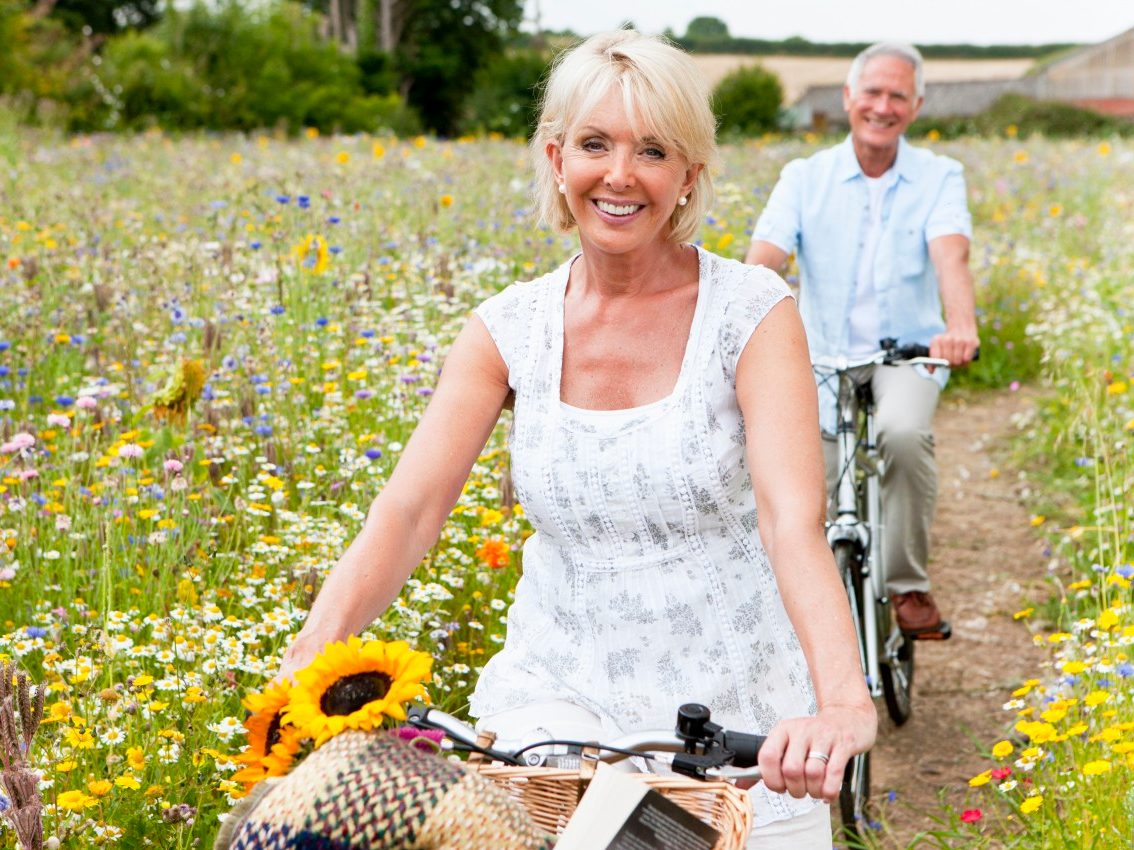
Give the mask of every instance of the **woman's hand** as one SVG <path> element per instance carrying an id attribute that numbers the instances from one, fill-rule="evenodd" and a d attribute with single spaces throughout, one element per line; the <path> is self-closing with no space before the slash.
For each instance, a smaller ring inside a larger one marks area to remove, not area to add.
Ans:
<path id="1" fill-rule="evenodd" d="M 276 676 L 274 681 L 295 681 L 295 673 L 308 665 L 324 648 L 327 644 L 339 640 L 346 640 L 345 636 L 340 638 L 329 636 L 312 635 L 301 630 L 292 640 L 282 656 L 280 669 Z"/>
<path id="2" fill-rule="evenodd" d="M 764 783 L 772 792 L 786 792 L 798 798 L 806 795 L 831 802 L 837 799 L 841 788 L 844 769 L 853 756 L 867 750 L 874 744 L 877 728 L 877 714 L 871 702 L 865 706 L 832 705 L 824 708 L 814 717 L 796 718 L 782 721 L 774 727 L 760 751 L 758 761 Z"/>

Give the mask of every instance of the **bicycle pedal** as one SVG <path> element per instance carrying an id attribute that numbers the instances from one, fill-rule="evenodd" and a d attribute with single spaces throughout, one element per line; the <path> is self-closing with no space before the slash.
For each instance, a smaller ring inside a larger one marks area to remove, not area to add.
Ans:
<path id="1" fill-rule="evenodd" d="M 923 640 L 940 641 L 949 640 L 952 636 L 952 632 L 951 625 L 947 622 L 943 621 L 940 625 L 926 629 L 907 632 L 903 632 L 904 636 L 912 640 L 922 641 Z"/>

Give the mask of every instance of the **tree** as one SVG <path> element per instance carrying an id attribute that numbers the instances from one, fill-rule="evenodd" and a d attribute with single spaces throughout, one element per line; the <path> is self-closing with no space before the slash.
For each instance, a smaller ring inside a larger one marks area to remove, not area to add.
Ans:
<path id="1" fill-rule="evenodd" d="M 163 0 L 58 0 L 53 5 L 52 16 L 60 20 L 72 31 L 80 31 L 88 26 L 92 34 L 111 34 L 127 29 L 141 29 L 151 26 L 161 18 Z"/>
<path id="2" fill-rule="evenodd" d="M 694 41 L 698 40 L 711 41 L 724 40 L 730 37 L 728 28 L 726 23 L 718 18 L 710 16 L 699 16 L 691 20 L 687 27 L 685 38 Z"/>
<path id="3" fill-rule="evenodd" d="M 783 96 L 782 86 L 777 76 L 759 65 L 750 65 L 733 71 L 722 79 L 713 92 L 713 108 L 718 121 L 718 131 L 723 134 L 753 135 L 775 128 Z"/>
<path id="4" fill-rule="evenodd" d="M 523 12 L 523 0 L 401 0 L 412 3 L 414 14 L 407 16 L 395 54 L 395 62 L 402 79 L 402 92 L 411 106 L 415 108 L 426 126 L 442 135 L 453 135 L 457 129 L 465 99 L 472 92 L 476 73 L 503 50 L 505 39 L 518 28 Z"/>

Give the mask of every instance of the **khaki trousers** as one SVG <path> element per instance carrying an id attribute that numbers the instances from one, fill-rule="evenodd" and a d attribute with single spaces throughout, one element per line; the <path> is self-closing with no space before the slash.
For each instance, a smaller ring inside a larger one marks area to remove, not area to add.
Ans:
<path id="1" fill-rule="evenodd" d="M 854 377 L 861 382 L 870 381 L 876 405 L 875 418 L 879 450 L 885 464 L 882 482 L 882 510 L 887 532 L 884 556 L 886 560 L 887 588 L 891 594 L 930 590 L 927 569 L 930 528 L 936 503 L 937 481 L 934 440 L 931 424 L 941 390 L 935 381 L 922 375 L 912 366 L 891 366 L 865 367 Z M 833 435 L 824 434 L 823 445 L 827 476 L 828 494 L 833 492 L 837 476 L 837 445 Z"/>

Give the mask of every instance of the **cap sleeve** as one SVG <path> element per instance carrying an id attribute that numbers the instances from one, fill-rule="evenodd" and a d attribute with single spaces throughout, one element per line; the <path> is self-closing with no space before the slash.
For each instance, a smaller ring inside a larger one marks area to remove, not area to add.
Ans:
<path id="1" fill-rule="evenodd" d="M 779 275 L 764 266 L 740 266 L 741 270 L 730 282 L 730 291 L 719 343 L 722 365 L 734 382 L 737 363 L 750 338 L 760 323 L 776 304 L 786 298 L 794 298 L 790 289 Z"/>
<path id="2" fill-rule="evenodd" d="M 509 372 L 509 387 L 516 391 L 520 380 L 518 365 L 527 362 L 526 351 L 530 343 L 538 306 L 536 297 L 538 288 L 534 283 L 514 283 L 474 308 L 474 313 L 484 322 Z"/>

